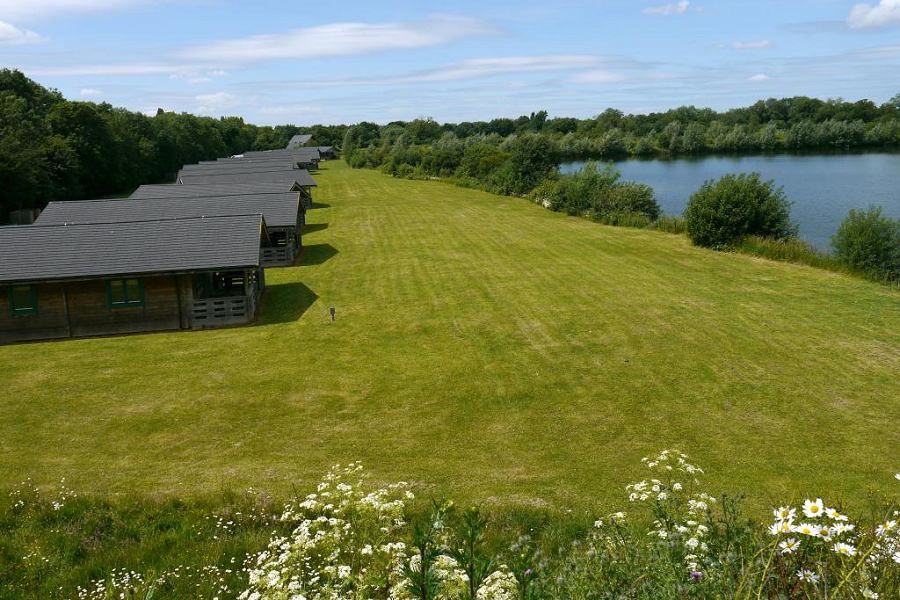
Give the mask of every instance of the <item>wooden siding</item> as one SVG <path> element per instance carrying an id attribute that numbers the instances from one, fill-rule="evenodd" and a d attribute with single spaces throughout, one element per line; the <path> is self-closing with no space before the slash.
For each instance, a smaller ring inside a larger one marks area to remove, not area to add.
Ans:
<path id="1" fill-rule="evenodd" d="M 50 339 L 69 336 L 69 331 L 66 315 L 65 288 L 63 284 L 45 284 L 37 286 L 37 299 L 38 313 L 33 315 L 12 315 L 9 304 L 9 286 L 0 286 L 0 343 L 30 340 Z"/>
<path id="2" fill-rule="evenodd" d="M 217 319 L 208 318 L 198 323 L 193 322 L 197 301 L 193 295 L 193 274 L 142 277 L 144 296 L 143 306 L 109 308 L 108 304 L 106 279 L 37 284 L 38 313 L 34 315 L 12 315 L 9 306 L 9 286 L 0 286 L 0 343 L 6 343 L 60 338 L 107 335 L 197 328 L 253 322 L 262 292 L 252 293 L 246 298 L 246 314 L 239 318 Z"/>

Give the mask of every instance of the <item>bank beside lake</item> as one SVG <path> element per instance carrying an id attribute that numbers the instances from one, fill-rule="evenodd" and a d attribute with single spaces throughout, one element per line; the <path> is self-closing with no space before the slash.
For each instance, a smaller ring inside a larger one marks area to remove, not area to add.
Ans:
<path id="1" fill-rule="evenodd" d="M 787 154 L 748 156 L 713 156 L 664 160 L 657 159 L 649 160 L 634 159 L 614 162 L 615 168 L 621 172 L 623 178 L 651 185 L 664 214 L 681 215 L 690 196 L 706 181 L 729 173 L 758 172 L 766 179 L 773 179 L 778 186 L 783 186 L 788 198 L 793 202 L 791 213 L 800 230 L 800 236 L 822 250 L 829 250 L 831 236 L 836 232 L 841 221 L 851 209 L 863 209 L 871 205 L 882 206 L 885 214 L 900 219 L 900 153 L 866 153 L 860 154 L 805 155 Z M 581 169 L 585 162 L 563 163 L 560 168 L 561 173 L 570 173 Z"/>

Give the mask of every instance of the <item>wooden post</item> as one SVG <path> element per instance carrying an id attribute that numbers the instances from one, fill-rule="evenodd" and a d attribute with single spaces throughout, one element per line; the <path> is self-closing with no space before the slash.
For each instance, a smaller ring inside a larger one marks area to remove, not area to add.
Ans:
<path id="1" fill-rule="evenodd" d="M 67 288 L 65 282 L 62 285 L 63 290 L 64 312 L 67 327 L 68 337 L 72 338 L 73 334 L 68 303 L 68 299 Z"/>

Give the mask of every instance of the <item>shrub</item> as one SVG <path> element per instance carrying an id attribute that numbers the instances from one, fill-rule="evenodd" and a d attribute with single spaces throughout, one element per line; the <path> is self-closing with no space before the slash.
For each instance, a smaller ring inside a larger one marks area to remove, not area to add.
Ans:
<path id="1" fill-rule="evenodd" d="M 653 187 L 645 184 L 630 181 L 618 183 L 610 188 L 608 199 L 610 212 L 622 214 L 627 213 L 640 215 L 650 221 L 655 220 L 659 216 L 660 208 L 655 199 Z"/>
<path id="2" fill-rule="evenodd" d="M 762 181 L 758 172 L 749 174 L 726 175 L 716 181 L 712 180 L 705 182 L 701 188 L 691 196 L 684 214 L 688 233 L 694 244 L 705 247 L 720 248 L 730 246 L 750 235 L 783 239 L 796 235 L 796 227 L 790 222 L 790 204 L 781 188 L 774 188 L 774 181 Z"/>
<path id="3" fill-rule="evenodd" d="M 574 215 L 584 215 L 608 224 L 626 224 L 630 226 L 645 226 L 658 217 L 660 210 L 651 187 L 640 183 L 619 181 L 620 173 L 610 165 L 600 168 L 596 163 L 588 162 L 580 171 L 544 181 L 530 194 L 532 200 L 552 210 Z"/>
<path id="4" fill-rule="evenodd" d="M 849 266 L 877 278 L 893 282 L 900 282 L 900 221 L 883 215 L 881 207 L 872 207 L 864 211 L 851 210 L 840 226 L 832 241 L 838 259 Z"/>

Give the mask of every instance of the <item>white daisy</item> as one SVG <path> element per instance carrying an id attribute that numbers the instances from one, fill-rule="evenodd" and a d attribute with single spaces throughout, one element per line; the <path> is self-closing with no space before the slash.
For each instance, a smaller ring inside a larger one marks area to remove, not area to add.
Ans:
<path id="1" fill-rule="evenodd" d="M 855 547 L 851 545 L 844 543 L 836 543 L 833 547 L 834 552 L 841 555 L 846 556 L 855 556 L 857 551 Z"/>
<path id="2" fill-rule="evenodd" d="M 769 526 L 769 530 L 770 534 L 774 536 L 784 533 L 788 533 L 792 531 L 792 524 L 788 521 L 778 521 Z"/>
<path id="3" fill-rule="evenodd" d="M 781 542 L 780 542 L 779 546 L 782 554 L 790 554 L 796 551 L 800 546 L 800 542 L 794 538 L 790 538 Z"/>
<path id="4" fill-rule="evenodd" d="M 812 536 L 817 536 L 819 533 L 819 527 L 815 525 L 808 523 L 802 523 L 798 525 L 791 528 L 794 533 L 798 533 L 803 535 Z"/>
<path id="5" fill-rule="evenodd" d="M 786 521 L 792 521 L 795 517 L 796 509 L 785 506 L 786 507 L 779 507 L 773 511 L 774 515 L 777 520 Z"/>
<path id="6" fill-rule="evenodd" d="M 819 581 L 819 576 L 812 571 L 803 569 L 797 572 L 797 576 L 799 580 L 804 581 L 815 584 Z"/>
<path id="7" fill-rule="evenodd" d="M 808 499 L 804 501 L 803 508 L 803 513 L 809 518 L 819 518 L 825 511 L 824 503 L 821 498 L 817 498 L 814 502 Z"/>

